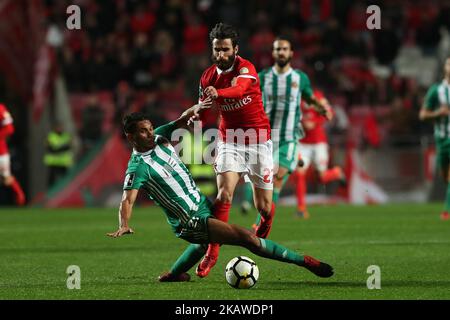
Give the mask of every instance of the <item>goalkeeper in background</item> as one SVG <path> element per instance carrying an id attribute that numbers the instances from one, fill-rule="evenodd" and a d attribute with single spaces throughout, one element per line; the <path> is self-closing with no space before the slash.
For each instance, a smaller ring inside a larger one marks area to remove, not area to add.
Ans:
<path id="1" fill-rule="evenodd" d="M 444 67 L 444 79 L 440 82 L 435 84 L 430 87 L 425 97 L 425 100 L 419 115 L 420 120 L 434 120 L 434 133 L 437 156 L 436 158 L 438 167 L 440 168 L 443 179 L 447 183 L 447 187 L 444 211 L 441 214 L 441 220 L 449 220 L 450 200 L 450 143 L 450 56 L 446 60 Z"/>
<path id="2" fill-rule="evenodd" d="M 173 265 L 169 272 L 161 274 L 158 281 L 167 282 L 190 281 L 190 275 L 185 273 L 194 266 L 205 254 L 209 243 L 227 244 L 245 247 L 256 255 L 304 267 L 319 277 L 330 277 L 334 274 L 332 267 L 309 256 L 299 254 L 270 240 L 260 238 L 251 232 L 239 226 L 226 223 L 214 217 L 211 210 L 212 204 L 198 189 L 190 173 L 180 159 L 170 142 L 172 132 L 178 128 L 187 126 L 188 121 L 198 118 L 198 114 L 192 108 L 185 111 L 180 118 L 154 130 L 149 118 L 139 113 L 130 114 L 124 118 L 124 130 L 128 141 L 133 147 L 133 152 L 129 161 L 123 188 L 123 195 L 119 210 L 119 227 L 117 231 L 106 234 L 111 237 L 119 237 L 133 232 L 129 225 L 132 209 L 138 194 L 139 189 L 143 189 L 164 211 L 168 222 L 176 236 L 191 243 Z M 210 98 L 203 100 L 202 105 L 207 105 L 213 103 Z"/>

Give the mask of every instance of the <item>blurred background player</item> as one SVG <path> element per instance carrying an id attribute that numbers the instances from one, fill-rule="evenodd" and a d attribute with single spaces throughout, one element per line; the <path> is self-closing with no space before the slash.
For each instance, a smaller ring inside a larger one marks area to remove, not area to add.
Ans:
<path id="1" fill-rule="evenodd" d="M 444 67 L 444 79 L 439 83 L 432 85 L 429 89 L 425 97 L 424 103 L 420 111 L 419 118 L 422 120 L 434 120 L 434 132 L 436 151 L 436 160 L 441 172 L 443 178 L 447 186 L 444 210 L 441 215 L 441 219 L 445 220 L 449 220 L 450 200 L 450 120 L 449 122 L 450 114 L 450 57 L 446 59 Z"/>
<path id="2" fill-rule="evenodd" d="M 69 132 L 65 132 L 61 123 L 56 123 L 53 129 L 48 134 L 46 144 L 47 151 L 44 157 L 44 162 L 48 169 L 48 187 L 50 187 L 67 173 L 72 166 L 73 162 L 72 138 Z"/>
<path id="3" fill-rule="evenodd" d="M 260 82 L 263 98 L 263 102 L 265 110 L 270 122 L 274 144 L 273 156 L 274 160 L 274 180 L 273 203 L 277 204 L 282 187 L 296 167 L 298 162 L 297 155 L 297 147 L 298 139 L 304 136 L 300 120 L 302 117 L 302 111 L 300 107 L 303 98 L 321 114 L 326 114 L 327 110 L 321 101 L 314 97 L 309 78 L 305 73 L 300 70 L 291 68 L 291 60 L 294 54 L 290 40 L 284 37 L 278 37 L 273 43 L 272 52 L 272 56 L 275 62 L 273 66 L 265 69 L 259 73 Z M 246 185 L 245 200 L 241 207 L 245 212 L 249 207 L 251 196 L 251 189 Z M 260 222 L 257 220 L 256 225 Z"/>
<path id="4" fill-rule="evenodd" d="M 263 107 L 258 75 L 252 63 L 238 56 L 238 33 L 229 24 L 217 23 L 210 33 L 210 39 L 212 47 L 212 57 L 214 64 L 203 73 L 200 80 L 200 96 L 198 100 L 202 101 L 208 97 L 212 98 L 221 115 L 221 121 L 219 127 L 219 140 L 217 148 L 217 155 L 214 165 L 217 176 L 218 192 L 213 211 L 215 216 L 222 221 L 227 222 L 235 189 L 242 175 L 246 175 L 251 181 L 255 189 L 255 206 L 262 217 L 260 225 L 256 228 L 255 232 L 258 237 L 266 238 L 270 231 L 275 208 L 272 202 L 273 176 L 272 142 L 270 138 L 270 126 Z M 198 276 L 205 277 L 216 263 L 220 245 L 211 244 L 204 258 L 199 265 L 196 271 Z"/>
<path id="5" fill-rule="evenodd" d="M 14 195 L 16 204 L 21 206 L 25 204 L 25 196 L 23 191 L 19 183 L 15 177 L 11 174 L 10 155 L 8 149 L 7 142 L 7 138 L 14 133 L 13 118 L 8 110 L 4 104 L 0 104 L 0 182 L 11 189 Z"/>
<path id="6" fill-rule="evenodd" d="M 320 114 L 308 103 L 302 103 L 301 107 L 303 114 L 301 122 L 305 132 L 305 136 L 299 140 L 299 146 L 300 164 L 296 171 L 297 183 L 296 187 L 297 203 L 297 217 L 308 218 L 309 214 L 307 210 L 305 198 L 306 192 L 306 172 L 312 163 L 319 174 L 320 183 L 327 184 L 333 181 L 339 181 L 345 184 L 345 174 L 341 167 L 338 166 L 328 169 L 329 159 L 329 149 L 327 135 L 324 126 L 326 121 L 332 119 L 333 115 L 332 109 L 328 101 L 324 96 L 322 92 L 318 90 L 314 90 L 314 94 L 321 102 L 326 109 L 326 117 Z"/>

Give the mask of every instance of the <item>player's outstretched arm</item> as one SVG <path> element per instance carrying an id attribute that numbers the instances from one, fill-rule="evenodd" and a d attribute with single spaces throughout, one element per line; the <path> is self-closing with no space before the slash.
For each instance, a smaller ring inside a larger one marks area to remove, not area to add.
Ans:
<path id="1" fill-rule="evenodd" d="M 119 211 L 119 227 L 117 231 L 109 233 L 106 235 L 114 238 L 119 237 L 125 234 L 132 234 L 135 232 L 129 227 L 128 223 L 131 217 L 132 211 L 133 206 L 138 194 L 138 189 L 133 189 L 129 190 L 124 190 L 122 200 L 120 204 Z"/>
<path id="2" fill-rule="evenodd" d="M 154 134 L 162 136 L 171 141 L 172 137 L 172 133 L 176 130 L 180 128 L 187 128 L 191 123 L 200 118 L 200 113 L 204 110 L 210 108 L 212 105 L 212 101 L 209 97 L 203 101 L 199 103 L 184 111 L 181 116 L 177 119 L 155 129 Z"/>
<path id="3" fill-rule="evenodd" d="M 200 114 L 207 109 L 211 108 L 213 104 L 213 100 L 209 97 L 204 100 L 184 111 L 180 117 L 174 122 L 178 128 L 188 127 L 191 123 L 195 121 L 200 119 Z"/>
<path id="4" fill-rule="evenodd" d="M 447 116 L 450 114 L 450 110 L 448 106 L 442 106 L 436 110 L 432 110 L 428 108 L 424 105 L 421 109 L 419 113 L 419 119 L 423 121 L 428 120 L 432 120 L 443 116 Z"/>
<path id="5" fill-rule="evenodd" d="M 209 97 L 215 99 L 219 97 L 233 99 L 238 99 L 242 98 L 244 94 L 251 86 L 254 80 L 252 78 L 248 78 L 238 77 L 234 82 L 233 80 L 233 85 L 230 87 L 222 89 L 215 89 L 214 87 L 210 86 L 206 88 L 204 93 Z"/>

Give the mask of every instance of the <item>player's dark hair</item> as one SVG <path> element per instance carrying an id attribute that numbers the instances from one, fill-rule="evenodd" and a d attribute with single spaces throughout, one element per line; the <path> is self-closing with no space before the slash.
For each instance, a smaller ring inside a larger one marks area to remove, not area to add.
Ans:
<path id="1" fill-rule="evenodd" d="M 210 33 L 209 36 L 211 42 L 211 44 L 214 39 L 224 40 L 225 39 L 231 39 L 233 47 L 235 47 L 238 43 L 238 32 L 230 25 L 220 22 L 221 23 L 217 23 Z"/>
<path id="2" fill-rule="evenodd" d="M 277 41 L 285 41 L 289 42 L 289 44 L 292 51 L 293 49 L 293 44 L 292 40 L 289 36 L 283 35 L 279 35 L 275 38 L 274 42 Z"/>
<path id="3" fill-rule="evenodd" d="M 140 112 L 136 112 L 126 115 L 123 119 L 123 128 L 125 133 L 134 133 L 136 129 L 136 123 L 140 121 L 147 120 L 151 122 L 150 118 L 145 114 Z"/>

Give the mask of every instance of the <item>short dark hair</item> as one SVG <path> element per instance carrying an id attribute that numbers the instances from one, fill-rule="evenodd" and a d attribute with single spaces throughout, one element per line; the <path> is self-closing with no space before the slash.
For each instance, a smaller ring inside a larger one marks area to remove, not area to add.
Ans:
<path id="1" fill-rule="evenodd" d="M 136 112 L 126 115 L 123 119 L 123 128 L 125 133 L 134 133 L 136 129 L 136 126 L 137 122 L 147 120 L 151 122 L 150 118 L 145 114 L 140 112 Z"/>
<path id="2" fill-rule="evenodd" d="M 239 36 L 237 31 L 230 25 L 220 22 L 221 23 L 217 23 L 210 33 L 209 36 L 211 42 L 211 44 L 214 39 L 221 39 L 219 40 L 227 39 L 231 39 L 233 47 L 235 47 L 238 43 L 238 38 Z"/>
<path id="3" fill-rule="evenodd" d="M 291 50 L 293 50 L 293 44 L 292 39 L 288 36 L 284 35 L 280 35 L 275 38 L 274 42 L 277 41 L 285 41 L 289 42 Z"/>

